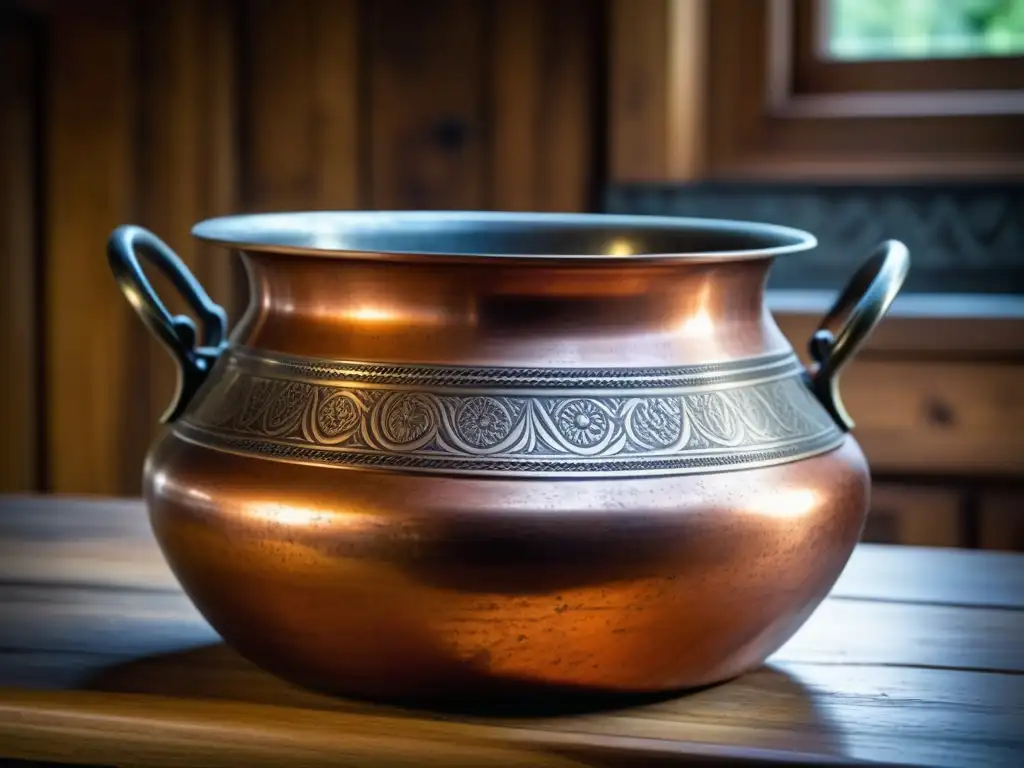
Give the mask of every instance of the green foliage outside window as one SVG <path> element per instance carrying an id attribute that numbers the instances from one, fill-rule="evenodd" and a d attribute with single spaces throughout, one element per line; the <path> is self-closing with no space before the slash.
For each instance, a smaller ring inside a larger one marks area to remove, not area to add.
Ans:
<path id="1" fill-rule="evenodd" d="M 957 58 L 995 56 L 1005 57 L 1024 54 L 1024 0 L 820 0 L 827 4 L 828 33 L 824 48 L 830 58 L 845 60 Z"/>

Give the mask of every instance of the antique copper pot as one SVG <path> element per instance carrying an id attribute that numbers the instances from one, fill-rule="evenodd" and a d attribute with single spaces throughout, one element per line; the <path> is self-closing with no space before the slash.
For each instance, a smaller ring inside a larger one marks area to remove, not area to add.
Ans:
<path id="1" fill-rule="evenodd" d="M 888 308 L 906 276 L 910 258 L 901 243 L 885 242 L 857 273 L 812 341 L 813 370 L 805 371 L 764 305 L 764 284 L 773 258 L 815 247 L 811 234 L 772 225 L 676 218 L 478 213 L 319 213 L 230 216 L 199 223 L 194 236 L 241 251 L 252 289 L 249 309 L 228 340 L 225 316 L 163 242 L 137 226 L 120 227 L 109 240 L 109 261 L 127 298 L 180 364 L 179 391 L 145 465 L 145 492 L 156 537 L 185 591 L 226 642 L 265 668 L 299 684 L 347 695 L 424 700 L 538 691 L 663 692 L 720 682 L 759 665 L 791 636 L 830 590 L 859 537 L 867 510 L 869 473 L 836 390 L 838 372 Z M 137 256 L 144 255 L 172 280 L 201 319 L 201 336 L 188 318 L 171 316 L 144 277 Z"/>

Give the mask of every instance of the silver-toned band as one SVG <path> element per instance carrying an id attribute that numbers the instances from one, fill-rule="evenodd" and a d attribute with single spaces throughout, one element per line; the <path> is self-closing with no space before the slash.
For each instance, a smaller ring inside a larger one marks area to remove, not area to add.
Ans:
<path id="1" fill-rule="evenodd" d="M 541 369 L 387 365 L 312 360 L 234 349 L 225 353 L 211 379 L 173 429 L 183 438 L 213 448 L 275 460 L 321 465 L 493 476 L 642 476 L 732 470 L 792 461 L 836 448 L 844 436 L 804 384 L 801 364 L 791 353 L 706 365 L 650 369 Z"/>

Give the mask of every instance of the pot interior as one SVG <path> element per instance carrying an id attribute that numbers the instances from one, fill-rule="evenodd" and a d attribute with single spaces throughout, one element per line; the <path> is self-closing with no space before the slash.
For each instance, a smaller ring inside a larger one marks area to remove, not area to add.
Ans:
<path id="1" fill-rule="evenodd" d="M 195 237 L 246 251 L 293 253 L 322 256 L 353 254 L 403 254 L 492 257 L 589 259 L 615 257 L 730 259 L 773 256 L 807 250 L 817 245 L 814 237 L 803 231 L 771 224 L 712 219 L 584 214 L 401 211 L 343 212 L 320 211 L 309 212 L 251 214 L 208 219 L 193 227 Z"/>

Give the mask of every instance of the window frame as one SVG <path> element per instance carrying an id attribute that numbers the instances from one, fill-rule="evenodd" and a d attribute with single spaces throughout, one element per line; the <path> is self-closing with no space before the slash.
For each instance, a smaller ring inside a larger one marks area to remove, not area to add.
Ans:
<path id="1" fill-rule="evenodd" d="M 774 23 L 770 46 L 790 50 L 790 60 L 775 58 L 774 65 L 785 98 L 807 101 L 808 97 L 830 97 L 831 110 L 841 109 L 844 101 L 849 105 L 845 111 L 852 116 L 865 109 L 866 98 L 850 99 L 855 94 L 874 97 L 876 104 L 869 114 L 881 116 L 928 115 L 943 117 L 961 114 L 991 115 L 1024 113 L 1024 57 L 952 58 L 948 59 L 840 61 L 825 59 L 820 49 L 827 25 L 820 11 L 825 0 L 772 0 L 772 12 L 780 17 Z"/>
<path id="2" fill-rule="evenodd" d="M 922 73 L 921 62 L 824 62 L 809 76 L 807 68 L 808 22 L 813 23 L 812 0 L 611 0 L 609 121 L 610 173 L 612 182 L 673 181 L 712 179 L 962 181 L 1024 179 L 1024 89 L 979 88 L 975 60 L 968 60 L 956 84 L 974 83 L 975 87 L 954 91 L 943 89 L 943 78 L 932 75 L 923 89 L 900 88 Z M 883 93 L 864 83 L 854 88 L 849 73 L 877 73 L 880 65 L 900 75 L 885 79 L 894 87 Z M 932 61 L 927 66 L 943 65 L 960 66 L 958 61 Z M 1024 79 L 1024 64 L 1007 77 Z"/>

